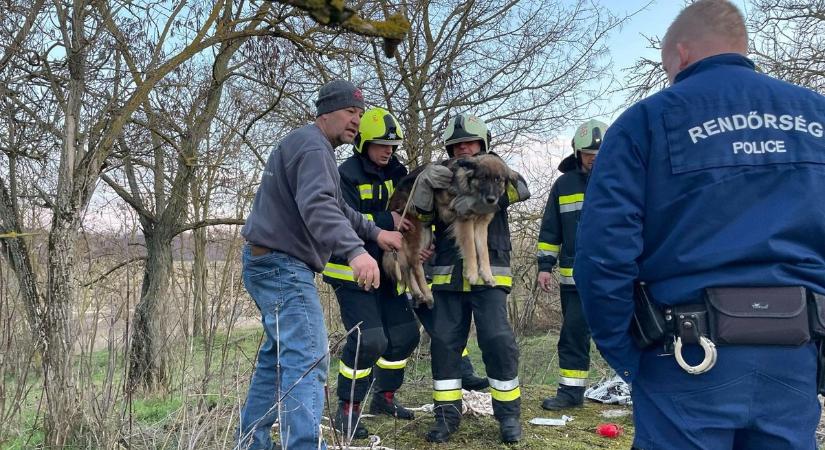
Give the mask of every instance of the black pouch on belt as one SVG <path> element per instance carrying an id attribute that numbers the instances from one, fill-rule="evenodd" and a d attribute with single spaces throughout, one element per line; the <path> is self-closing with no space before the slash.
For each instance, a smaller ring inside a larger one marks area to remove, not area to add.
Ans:
<path id="1" fill-rule="evenodd" d="M 663 340 L 667 331 L 665 319 L 663 314 L 656 304 L 655 305 L 649 295 L 644 283 L 637 283 L 634 288 L 634 301 L 635 305 L 634 312 L 631 324 L 630 333 L 638 347 L 643 349 L 651 346 Z"/>
<path id="2" fill-rule="evenodd" d="M 810 332 L 805 288 L 799 287 L 718 287 L 705 289 L 712 341 L 718 345 L 779 345 L 798 346 L 810 340 Z"/>

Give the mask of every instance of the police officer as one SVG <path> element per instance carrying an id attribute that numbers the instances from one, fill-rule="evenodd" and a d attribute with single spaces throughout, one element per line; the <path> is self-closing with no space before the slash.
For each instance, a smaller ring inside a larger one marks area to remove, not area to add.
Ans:
<path id="1" fill-rule="evenodd" d="M 545 399 L 542 404 L 543 409 L 558 410 L 582 405 L 587 381 L 590 362 L 590 332 L 584 317 L 580 300 L 573 276 L 576 234 L 587 182 L 607 127 L 605 123 L 595 120 L 588 120 L 576 130 L 572 143 L 574 153 L 560 162 L 559 169 L 564 174 L 553 184 L 543 215 L 537 248 L 538 271 L 537 282 L 541 289 L 549 293 L 552 269 L 558 260 L 560 292 L 563 322 L 558 342 L 559 368 L 559 385 L 556 396 Z"/>
<path id="2" fill-rule="evenodd" d="M 453 172 L 441 165 L 433 164 L 423 171 L 412 200 L 423 220 L 432 220 L 435 227 L 435 253 L 433 261 L 433 289 L 435 304 L 432 314 L 431 344 L 435 423 L 425 438 L 431 442 L 446 442 L 457 429 L 461 421 L 462 386 L 460 362 L 467 341 L 471 321 L 475 320 L 478 340 L 489 381 L 495 418 L 500 422 L 501 440 L 506 443 L 518 442 L 521 437 L 520 414 L 520 391 L 518 377 L 518 350 L 513 331 L 508 321 L 506 299 L 512 285 L 510 262 L 510 235 L 506 209 L 510 204 L 527 199 L 529 195 L 526 184 L 520 177 L 518 184 L 510 184 L 498 204 L 495 215 L 488 228 L 488 244 L 492 271 L 496 281 L 495 287 L 478 284 L 472 285 L 463 275 L 463 262 L 455 242 L 448 232 L 448 225 L 434 215 L 432 188 L 447 188 Z M 450 158 L 470 157 L 488 151 L 491 137 L 486 125 L 480 118 L 467 114 L 462 114 L 452 118 L 443 134 L 444 145 Z"/>
<path id="3" fill-rule="evenodd" d="M 633 382 L 635 447 L 689 449 L 816 449 L 815 431 L 821 414 L 816 389 L 817 363 L 815 345 L 717 345 L 715 366 L 696 376 L 682 369 L 672 355 L 663 355 L 662 346 L 639 350 L 628 333 L 634 306 L 633 282 L 644 281 L 655 305 L 701 304 L 705 287 L 750 288 L 763 293 L 766 287 L 801 286 L 814 293 L 825 294 L 825 203 L 820 200 L 825 194 L 825 96 L 759 73 L 747 56 L 748 37 L 741 12 L 728 0 L 700 0 L 685 8 L 670 26 L 662 42 L 662 63 L 672 86 L 629 107 L 609 128 L 600 152 L 599 163 L 590 180 L 580 226 L 574 275 L 595 342 L 606 359 L 625 380 Z M 701 361 L 705 350 L 694 344 L 681 349 L 685 361 L 691 365 Z M 753 301 L 754 310 L 781 307 Z"/>
<path id="4" fill-rule="evenodd" d="M 398 404 L 395 393 L 403 382 L 407 359 L 419 342 L 418 324 L 405 294 L 397 292 L 396 283 L 382 275 L 380 289 L 365 292 L 356 282 L 351 269 L 343 258 L 335 254 L 323 271 L 324 280 L 334 287 L 344 328 L 349 329 L 361 322 L 360 331 L 349 334 L 340 359 L 337 389 L 339 407 L 334 421 L 336 428 L 348 436 L 364 439 L 369 435 L 360 418 L 361 404 L 374 381 L 370 410 L 371 414 L 384 414 L 407 420 L 415 418 L 413 412 Z M 371 108 L 364 113 L 353 144 L 354 154 L 339 166 L 342 193 L 346 202 L 381 229 L 394 230 L 402 227 L 400 214 L 385 210 L 396 184 L 408 172 L 394 154 L 404 137 L 398 120 L 384 108 Z M 378 261 L 382 256 L 382 250 L 369 242 L 364 248 Z"/>

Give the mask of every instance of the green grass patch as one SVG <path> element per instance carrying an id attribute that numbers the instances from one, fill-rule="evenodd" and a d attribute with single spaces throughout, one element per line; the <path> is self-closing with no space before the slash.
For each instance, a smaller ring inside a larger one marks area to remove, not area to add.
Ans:
<path id="1" fill-rule="evenodd" d="M 133 400 L 133 413 L 136 420 L 148 423 L 155 423 L 160 422 L 169 417 L 183 405 L 180 396 L 172 396 L 167 398 L 155 398 L 139 399 Z"/>

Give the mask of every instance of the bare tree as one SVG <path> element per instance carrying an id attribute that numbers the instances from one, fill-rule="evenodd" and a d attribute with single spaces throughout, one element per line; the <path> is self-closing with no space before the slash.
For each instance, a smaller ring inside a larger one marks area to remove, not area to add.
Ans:
<path id="1" fill-rule="evenodd" d="M 124 139 L 119 140 L 124 148 L 123 165 L 126 183 L 123 187 L 107 176 L 102 178 L 138 212 L 147 248 L 147 259 L 141 299 L 136 308 L 130 355 L 130 378 L 132 388 L 141 385 L 151 388 L 165 381 L 167 349 L 163 343 L 170 337 L 164 330 L 159 308 L 167 295 L 172 256 L 172 238 L 187 230 L 198 230 L 207 225 L 244 223 L 242 219 L 205 219 L 192 223 L 186 221 L 191 184 L 196 169 L 202 159 L 203 146 L 219 108 L 225 82 L 244 68 L 244 59 L 230 67 L 236 53 L 261 25 L 272 26 L 301 21 L 293 18 L 294 10 L 284 7 L 272 11 L 265 2 L 247 21 L 240 20 L 244 10 L 227 1 L 215 28 L 228 30 L 240 23 L 245 31 L 241 37 L 223 40 L 217 47 L 214 60 L 204 82 L 200 82 L 181 66 L 157 87 L 162 91 L 146 100 L 142 108 L 142 117 L 132 119 L 150 133 L 151 150 L 146 159 L 135 158 L 137 154 Z M 122 51 L 133 78 L 154 69 L 154 65 L 137 65 L 137 52 L 123 47 Z M 137 166 L 150 170 L 152 203 L 143 201 Z M 182 112 L 168 104 L 168 96 L 176 97 L 184 105 L 187 101 L 187 83 L 199 86 L 190 96 L 188 108 Z M 307 34 L 300 34 L 293 30 L 288 40 L 301 47 L 312 41 Z M 170 160 L 176 160 L 175 169 L 168 166 Z"/>
<path id="2" fill-rule="evenodd" d="M 385 105 L 401 119 L 406 136 L 404 147 L 411 165 L 417 165 L 440 156 L 440 133 L 449 117 L 460 112 L 469 112 L 484 118 L 491 126 L 497 151 L 506 153 L 550 134 L 582 117 L 591 106 L 600 99 L 610 62 L 605 45 L 606 36 L 622 23 L 622 19 L 587 1 L 577 1 L 572 3 L 487 0 L 463 0 L 435 1 L 425 0 L 409 4 L 412 31 L 403 41 L 393 61 L 383 60 L 378 43 L 368 45 L 362 60 L 370 62 L 369 66 L 353 68 L 354 73 L 364 77 L 371 92 L 380 92 L 382 97 L 371 100 Z"/>
<path id="3" fill-rule="evenodd" d="M 625 78 L 624 85 L 620 90 L 625 93 L 625 106 L 628 106 L 638 101 L 651 94 L 667 87 L 669 83 L 665 72 L 660 61 L 647 58 L 639 58 L 634 62 L 632 66 L 622 69 L 625 73 Z M 658 37 L 645 36 L 648 42 L 648 48 L 661 51 L 661 43 Z"/>
<path id="4" fill-rule="evenodd" d="M 248 8 L 245 1 L 222 0 L 214 2 L 180 1 L 147 5 L 123 2 L 89 0 L 20 2 L 9 0 L 4 8 L 3 53 L 0 62 L 0 92 L 6 105 L 22 112 L 2 125 L 7 129 L 14 127 L 14 121 L 22 121 L 45 134 L 49 146 L 59 149 L 59 157 L 38 163 L 54 175 L 42 179 L 24 181 L 12 175 L 20 163 L 12 160 L 27 153 L 7 150 L 8 168 L 0 182 L 4 212 L 19 211 L 20 187 L 28 182 L 26 195 L 35 191 L 40 206 L 47 208 L 51 216 L 48 234 L 46 282 L 44 288 L 23 290 L 30 319 L 41 342 L 47 415 L 46 442 L 55 447 L 70 443 L 77 428 L 79 402 L 73 370 L 72 304 L 75 287 L 75 246 L 77 232 L 100 175 L 132 114 L 146 103 L 158 82 L 202 51 L 225 43 L 223 50 L 252 35 L 291 35 L 289 31 L 266 21 L 277 3 L 265 2 Z M 290 1 L 326 26 L 334 26 L 367 34 L 399 38 L 406 29 L 406 20 L 397 14 L 385 22 L 365 21 L 343 4 Z M 2 246 L 22 286 L 37 286 L 35 275 L 25 262 L 28 251 L 24 240 L 12 235 Z M 142 17 L 152 17 L 153 41 L 135 53 L 127 38 L 144 32 Z M 2 226 L 8 232 L 19 232 L 22 225 L 13 214 L 3 215 Z M 139 310 L 139 321 L 150 318 L 154 305 L 145 302 Z M 162 287 L 162 282 L 148 283 L 147 291 Z M 181 21 L 182 16 L 189 13 L 202 19 Z M 142 357 L 148 353 L 141 351 L 132 352 Z M 187 178 L 188 169 L 177 174 Z"/>
<path id="5" fill-rule="evenodd" d="M 825 91 L 825 24 L 825 0 L 754 0 L 749 6 L 748 28 L 751 34 L 751 53 L 760 69 L 778 78 L 813 89 L 821 93 Z"/>

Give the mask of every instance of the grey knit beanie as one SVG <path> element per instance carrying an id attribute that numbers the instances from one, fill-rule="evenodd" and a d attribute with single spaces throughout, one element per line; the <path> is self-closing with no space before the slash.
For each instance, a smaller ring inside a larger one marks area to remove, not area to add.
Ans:
<path id="1" fill-rule="evenodd" d="M 357 107 L 363 110 L 365 107 L 362 91 L 349 81 L 337 79 L 329 82 L 322 86 L 319 92 L 318 99 L 316 100 L 317 116 L 350 107 Z"/>

